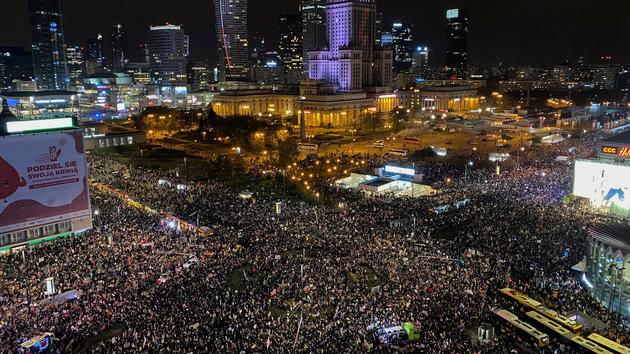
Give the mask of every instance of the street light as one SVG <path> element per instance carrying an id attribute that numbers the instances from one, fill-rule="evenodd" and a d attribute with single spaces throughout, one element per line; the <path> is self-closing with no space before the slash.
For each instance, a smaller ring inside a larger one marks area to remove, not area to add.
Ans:
<path id="1" fill-rule="evenodd" d="M 469 160 L 465 165 L 465 179 L 467 182 L 467 172 L 469 167 L 471 167 L 472 169 L 473 164 L 474 164 L 472 160 Z"/>

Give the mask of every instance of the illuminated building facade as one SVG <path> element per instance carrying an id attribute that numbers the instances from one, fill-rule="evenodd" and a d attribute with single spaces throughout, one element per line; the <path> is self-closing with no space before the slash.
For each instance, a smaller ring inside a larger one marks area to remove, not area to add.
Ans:
<path id="1" fill-rule="evenodd" d="M 83 48 L 80 46 L 67 46 L 66 51 L 66 55 L 68 66 L 69 78 L 72 82 L 76 82 L 79 77 L 83 74 L 84 70 L 85 62 L 83 58 Z"/>
<path id="2" fill-rule="evenodd" d="M 248 0 L 213 0 L 215 12 L 215 24 L 218 42 L 218 52 L 220 67 L 220 81 L 233 80 L 247 80 L 251 77 L 249 55 L 247 25 L 247 8 Z"/>
<path id="3" fill-rule="evenodd" d="M 468 59 L 468 44 L 469 22 L 468 18 L 463 10 L 459 9 L 450 9 L 446 11 L 447 29 L 446 52 L 446 64 L 449 69 L 451 74 L 459 78 L 466 78 Z"/>
<path id="4" fill-rule="evenodd" d="M 338 85 L 340 91 L 347 92 L 358 91 L 368 87 L 372 87 L 372 68 L 375 40 L 376 0 L 328 0 L 326 11 L 326 19 L 329 50 L 320 50 L 308 52 L 309 78 L 317 80 L 323 80 L 331 84 Z"/>
<path id="5" fill-rule="evenodd" d="M 415 73 L 420 73 L 428 68 L 429 62 L 429 48 L 426 46 L 417 46 L 414 52 L 412 62 L 412 71 Z"/>
<path id="6" fill-rule="evenodd" d="M 60 0 L 28 0 L 28 6 L 31 31 L 33 64 L 35 80 L 39 89 L 48 90 L 59 90 L 67 88 L 68 82 L 68 71 L 66 59 L 65 40 L 63 28 L 63 23 Z"/>
<path id="7" fill-rule="evenodd" d="M 589 248 L 586 260 L 586 272 L 582 278 L 593 296 L 611 312 L 616 313 L 625 318 L 630 318 L 630 226 L 623 224 L 615 224 L 611 225 L 599 225 L 592 227 L 589 231 Z"/>
<path id="8" fill-rule="evenodd" d="M 394 23 L 392 27 L 392 38 L 394 54 L 394 73 L 408 73 L 412 70 L 413 52 L 413 42 L 412 27 L 409 25 L 405 25 L 401 23 Z"/>
<path id="9" fill-rule="evenodd" d="M 128 60 L 127 47 L 127 39 L 126 32 L 124 28 L 121 24 L 116 24 L 112 33 L 112 68 L 114 72 L 124 72 L 126 64 Z"/>
<path id="10" fill-rule="evenodd" d="M 278 52 L 281 58 L 286 72 L 287 82 L 293 84 L 298 82 L 303 69 L 302 33 L 300 19 L 296 14 L 281 14 L 279 17 L 279 31 L 280 35 L 278 48 Z"/>
<path id="11" fill-rule="evenodd" d="M 167 24 L 160 26 L 151 26 L 149 32 L 148 45 L 151 73 L 153 80 L 156 84 L 162 85 L 185 84 L 187 81 L 187 74 L 186 70 L 187 62 L 187 39 L 181 26 Z"/>
<path id="12" fill-rule="evenodd" d="M 91 39 L 86 42 L 84 57 L 85 61 L 85 74 L 91 74 L 103 71 L 105 62 L 103 36 L 99 33 L 96 37 Z"/>

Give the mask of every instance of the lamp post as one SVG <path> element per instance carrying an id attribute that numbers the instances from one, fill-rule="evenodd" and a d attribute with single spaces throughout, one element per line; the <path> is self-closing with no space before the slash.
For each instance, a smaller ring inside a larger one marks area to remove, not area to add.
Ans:
<path id="1" fill-rule="evenodd" d="M 469 166 L 471 167 L 473 166 L 473 162 L 474 161 L 470 160 L 465 164 L 465 181 L 467 181 L 467 174 Z"/>
<path id="2" fill-rule="evenodd" d="M 304 102 L 307 98 L 304 96 L 300 96 L 300 100 L 301 108 L 300 113 L 301 111 L 300 118 L 300 138 L 302 142 L 304 142 L 306 133 L 305 132 L 305 117 L 304 106 Z"/>

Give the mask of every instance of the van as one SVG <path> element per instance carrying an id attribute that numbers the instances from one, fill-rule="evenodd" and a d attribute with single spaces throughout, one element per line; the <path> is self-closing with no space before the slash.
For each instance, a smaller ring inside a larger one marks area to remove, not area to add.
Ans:
<path id="1" fill-rule="evenodd" d="M 384 141 L 385 140 L 379 140 L 375 142 L 374 141 L 373 146 L 374 148 L 383 149 L 385 144 Z"/>

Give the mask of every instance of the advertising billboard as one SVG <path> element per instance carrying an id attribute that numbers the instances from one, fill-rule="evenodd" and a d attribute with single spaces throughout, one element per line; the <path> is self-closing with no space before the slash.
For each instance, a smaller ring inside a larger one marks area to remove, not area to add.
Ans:
<path id="1" fill-rule="evenodd" d="M 394 174 L 398 174 L 413 177 L 415 176 L 415 169 L 411 168 L 404 168 L 395 166 L 387 165 L 385 167 L 385 172 L 387 173 Z"/>
<path id="2" fill-rule="evenodd" d="M 630 185 L 630 166 L 611 164 L 597 161 L 577 160 L 575 164 L 573 195 L 590 199 L 596 206 L 615 207 L 623 209 L 630 209 L 630 192 L 627 190 Z"/>
<path id="3" fill-rule="evenodd" d="M 91 215 L 90 208 L 88 178 L 82 132 L 76 131 L 43 133 L 30 135 L 17 135 L 0 137 L 0 234 L 52 223 L 57 223 Z"/>

